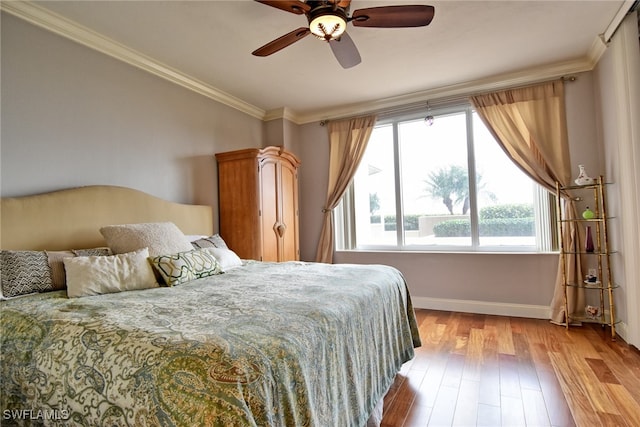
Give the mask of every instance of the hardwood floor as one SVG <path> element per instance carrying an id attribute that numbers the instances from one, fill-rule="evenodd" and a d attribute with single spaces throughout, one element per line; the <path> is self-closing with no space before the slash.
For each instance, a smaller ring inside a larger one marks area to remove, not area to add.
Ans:
<path id="1" fill-rule="evenodd" d="M 640 352 L 620 339 L 611 342 L 609 332 L 596 325 L 573 327 L 569 330 L 543 320 L 424 310 L 416 310 L 422 345 L 416 352 L 415 358 L 404 365 L 385 399 L 382 427 L 440 426 L 597 426 L 640 427 Z"/>

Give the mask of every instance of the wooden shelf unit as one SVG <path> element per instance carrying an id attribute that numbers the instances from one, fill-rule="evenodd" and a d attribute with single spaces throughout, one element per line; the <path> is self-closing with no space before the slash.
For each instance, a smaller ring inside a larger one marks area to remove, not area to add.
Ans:
<path id="1" fill-rule="evenodd" d="M 558 218 L 557 222 L 560 244 L 560 251 L 562 271 L 562 282 L 564 290 L 564 307 L 566 316 L 565 325 L 568 329 L 571 324 L 582 323 L 599 323 L 604 327 L 608 326 L 611 331 L 612 340 L 616 339 L 616 323 L 614 295 L 614 290 L 619 286 L 614 283 L 610 259 L 611 252 L 609 244 L 608 227 L 609 218 L 606 209 L 606 183 L 601 175 L 593 184 L 583 185 L 575 185 L 563 187 L 556 181 L 556 194 Z M 594 251 L 587 251 L 583 241 L 582 247 L 566 248 L 561 237 L 565 228 L 572 225 L 579 227 L 592 227 L 592 235 L 594 246 Z M 568 293 L 571 288 L 580 288 L 589 293 L 596 293 L 598 311 L 597 315 L 589 316 L 586 312 L 586 306 L 581 312 L 578 306 L 575 313 L 569 313 Z M 594 218 L 585 219 L 581 216 L 574 219 L 568 218 L 562 208 L 562 193 L 568 193 L 575 198 L 583 197 L 589 201 L 589 206 L 594 213 Z M 569 282 L 568 278 L 566 257 L 570 255 L 580 256 L 588 262 L 584 273 L 590 268 L 595 268 L 597 272 L 597 282 L 589 282 L 584 278 L 578 278 L 577 282 Z"/>

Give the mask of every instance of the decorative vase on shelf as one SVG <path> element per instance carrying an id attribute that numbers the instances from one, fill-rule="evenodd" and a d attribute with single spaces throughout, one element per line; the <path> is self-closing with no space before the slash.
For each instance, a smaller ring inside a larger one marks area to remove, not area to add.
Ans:
<path id="1" fill-rule="evenodd" d="M 592 184 L 596 181 L 595 180 L 587 175 L 584 165 L 579 165 L 579 174 L 577 178 L 576 178 L 574 182 L 578 185 L 588 185 Z"/>
<path id="2" fill-rule="evenodd" d="M 587 206 L 584 212 L 583 210 L 582 217 L 585 219 L 590 220 L 588 219 L 592 219 L 595 217 L 595 213 L 588 207 Z"/>
<path id="3" fill-rule="evenodd" d="M 588 253 L 593 253 L 595 249 L 592 235 L 591 228 L 592 227 L 588 226 L 586 228 L 585 250 Z"/>

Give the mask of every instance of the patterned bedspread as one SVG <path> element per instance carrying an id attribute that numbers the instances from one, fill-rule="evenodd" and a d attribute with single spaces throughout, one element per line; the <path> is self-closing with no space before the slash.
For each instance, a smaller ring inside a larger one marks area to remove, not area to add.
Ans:
<path id="1" fill-rule="evenodd" d="M 376 265 L 333 265 L 293 262 L 282 264 L 250 262 L 227 273 L 177 286 L 69 299 L 63 290 L 4 301 L 0 307 L 2 331 L 1 386 L 2 425 L 22 424 L 21 418 L 37 419 L 32 425 L 150 426 L 363 426 L 374 406 L 388 388 L 401 365 L 413 357 L 413 348 L 420 345 L 411 301 L 402 275 L 394 268 Z"/>

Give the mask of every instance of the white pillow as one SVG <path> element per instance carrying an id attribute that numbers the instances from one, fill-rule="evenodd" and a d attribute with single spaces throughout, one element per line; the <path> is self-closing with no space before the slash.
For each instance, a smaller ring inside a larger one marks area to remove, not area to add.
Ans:
<path id="1" fill-rule="evenodd" d="M 112 225 L 103 227 L 99 230 L 104 237 L 108 245 L 115 254 L 119 254 L 131 252 L 145 247 L 149 249 L 149 256 L 153 257 L 169 253 L 174 253 L 193 250 L 193 247 L 187 238 L 177 226 L 171 222 L 161 222 L 157 223 L 146 223 L 132 224 Z"/>
<path id="2" fill-rule="evenodd" d="M 159 286 L 152 268 L 148 261 L 149 252 L 147 247 L 133 252 L 109 256 L 94 256 L 67 258 L 63 259 L 66 273 L 67 291 L 68 297 L 78 297 L 142 289 L 154 288 Z"/>
<path id="3" fill-rule="evenodd" d="M 203 248 L 213 255 L 216 259 L 224 272 L 228 271 L 234 268 L 242 265 L 242 261 L 237 255 L 236 253 L 229 249 L 219 248 L 213 247 Z"/>

